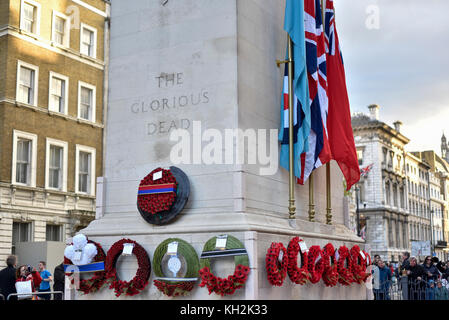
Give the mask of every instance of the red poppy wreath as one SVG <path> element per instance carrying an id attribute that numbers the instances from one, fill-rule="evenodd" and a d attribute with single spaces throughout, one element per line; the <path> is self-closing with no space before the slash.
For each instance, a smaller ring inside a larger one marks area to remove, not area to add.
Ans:
<path id="1" fill-rule="evenodd" d="M 353 275 L 353 281 L 359 284 L 363 284 L 367 279 L 370 275 L 369 273 L 365 272 L 366 270 L 366 255 L 365 258 L 362 257 L 360 248 L 358 245 L 354 245 L 351 249 L 350 251 L 351 259 L 351 266 L 350 268 Z"/>
<path id="2" fill-rule="evenodd" d="M 110 285 L 109 288 L 114 290 L 117 297 L 124 293 L 127 296 L 132 296 L 140 293 L 147 285 L 151 270 L 151 266 L 149 257 L 145 249 L 135 241 L 128 239 L 121 239 L 112 245 L 107 254 L 106 259 L 105 268 L 107 281 Z M 125 243 L 133 244 L 132 253 L 136 256 L 138 264 L 138 269 L 136 274 L 131 281 L 125 281 L 119 280 L 117 273 L 116 266 L 117 259 L 122 254 Z"/>
<path id="3" fill-rule="evenodd" d="M 298 237 L 294 237 L 290 242 L 287 249 L 288 259 L 288 266 L 287 270 L 290 280 L 296 284 L 300 284 L 302 285 L 306 284 L 309 280 L 311 275 L 308 269 L 308 256 L 307 252 L 303 252 L 301 249 L 300 243 L 304 241 Z M 297 260 L 299 252 L 301 255 L 301 268 L 298 268 Z"/>
<path id="4" fill-rule="evenodd" d="M 320 247 L 316 245 L 310 247 L 308 254 L 308 270 L 310 274 L 310 281 L 313 285 L 317 283 L 321 280 L 322 274 L 324 270 L 324 261 L 322 258 L 322 251 Z"/>
<path id="5" fill-rule="evenodd" d="M 186 174 L 179 168 L 172 166 L 169 169 L 157 168 L 152 171 L 140 181 L 137 193 L 137 207 L 140 214 L 148 223 L 158 225 L 166 224 L 177 216 L 183 209 L 188 199 L 190 191 L 189 180 Z"/>
<path id="6" fill-rule="evenodd" d="M 272 243 L 266 254 L 266 265 L 267 277 L 270 284 L 274 286 L 282 286 L 283 282 L 286 277 L 287 273 L 288 261 L 288 257 L 287 250 L 282 243 Z M 282 251 L 282 258 L 280 263 L 279 258 Z"/>
<path id="7" fill-rule="evenodd" d="M 156 168 L 142 180 L 139 185 L 138 196 L 138 207 L 145 212 L 153 215 L 163 211 L 169 210 L 174 202 L 176 196 L 177 182 L 170 170 L 160 168 Z M 156 177 L 159 173 L 160 178 Z"/>
<path id="8" fill-rule="evenodd" d="M 346 246 L 342 245 L 338 250 L 338 255 L 339 255 L 337 264 L 337 268 L 339 275 L 339 283 L 345 286 L 349 286 L 353 281 L 353 275 L 350 269 L 351 267 L 351 258 L 349 250 Z M 346 266 L 345 268 L 345 264 L 346 262 Z"/>
<path id="9" fill-rule="evenodd" d="M 330 243 L 326 244 L 322 251 L 324 265 L 322 279 L 326 286 L 331 287 L 336 286 L 339 278 L 339 274 L 337 268 L 337 264 L 335 256 L 335 250 L 334 246 Z"/>

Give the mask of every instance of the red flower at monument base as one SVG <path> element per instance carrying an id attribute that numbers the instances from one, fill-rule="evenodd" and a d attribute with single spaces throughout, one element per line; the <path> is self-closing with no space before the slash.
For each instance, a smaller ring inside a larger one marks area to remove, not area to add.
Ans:
<path id="1" fill-rule="evenodd" d="M 183 295 L 187 295 L 187 293 L 191 291 L 194 287 L 195 281 L 187 281 L 179 283 L 174 284 L 168 283 L 164 281 L 154 280 L 154 283 L 157 288 L 166 295 L 170 297 L 175 297 Z"/>
<path id="2" fill-rule="evenodd" d="M 337 264 L 337 268 L 339 275 L 339 277 L 338 282 L 343 285 L 345 286 L 349 286 L 353 281 L 353 275 L 350 269 L 351 267 L 351 258 L 349 250 L 346 246 L 342 245 L 338 250 L 339 257 L 338 260 Z M 345 261 L 346 263 L 346 268 L 345 265 Z"/>
<path id="3" fill-rule="evenodd" d="M 367 260 L 366 262 L 367 257 L 365 255 L 365 259 L 361 256 L 360 252 L 361 252 L 359 245 L 355 245 L 351 248 L 350 252 L 351 260 L 351 264 L 350 269 L 353 275 L 353 281 L 359 284 L 363 284 L 367 279 L 370 275 L 369 273 L 365 272 L 366 270 L 367 264 Z"/>
<path id="4" fill-rule="evenodd" d="M 282 243 L 272 243 L 266 254 L 266 265 L 267 277 L 270 284 L 276 286 L 282 286 L 284 279 L 286 278 L 288 265 L 288 257 L 287 250 Z M 281 252 L 283 253 L 282 262 L 279 262 L 279 257 Z"/>
<path id="5" fill-rule="evenodd" d="M 322 251 L 320 247 L 316 245 L 315 246 L 311 246 L 308 253 L 308 270 L 310 274 L 310 282 L 314 284 L 319 282 L 321 279 L 324 269 L 324 261 L 322 257 Z"/>
<path id="6" fill-rule="evenodd" d="M 126 296 L 132 296 L 141 292 L 147 285 L 151 270 L 150 261 L 147 253 L 144 248 L 134 241 L 129 239 L 121 239 L 112 245 L 107 254 L 105 266 L 106 278 L 110 285 L 109 288 L 114 290 L 117 297 L 124 293 Z M 124 243 L 132 243 L 134 246 L 132 253 L 136 256 L 138 264 L 138 269 L 134 278 L 130 281 L 123 281 L 118 279 L 116 267 L 116 262 L 118 257 L 122 252 L 124 247 Z"/>
<path id="7" fill-rule="evenodd" d="M 324 266 L 322 275 L 322 279 L 326 286 L 331 287 L 336 286 L 339 278 L 339 274 L 337 269 L 337 265 L 335 257 L 335 250 L 334 246 L 329 242 L 322 250 L 322 258 L 324 262 Z"/>
<path id="8" fill-rule="evenodd" d="M 303 240 L 298 237 L 294 237 L 290 242 L 287 249 L 288 259 L 288 265 L 287 270 L 290 280 L 295 283 L 303 285 L 307 283 L 311 276 L 310 272 L 308 270 L 308 256 L 307 252 L 302 252 L 299 243 Z M 299 252 L 301 252 L 301 260 L 302 264 L 301 268 L 298 268 L 297 260 Z"/>
<path id="9" fill-rule="evenodd" d="M 215 277 L 208 267 L 204 267 L 198 271 L 202 281 L 199 286 L 202 287 L 207 286 L 210 295 L 213 292 L 222 296 L 227 295 L 232 295 L 237 289 L 242 288 L 248 277 L 250 271 L 249 267 L 240 264 L 236 266 L 233 276 L 232 274 L 226 278 Z"/>

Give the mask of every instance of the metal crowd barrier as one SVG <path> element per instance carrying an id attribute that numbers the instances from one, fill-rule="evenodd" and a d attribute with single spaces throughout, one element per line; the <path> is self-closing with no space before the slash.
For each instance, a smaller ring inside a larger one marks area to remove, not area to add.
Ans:
<path id="1" fill-rule="evenodd" d="M 418 281 L 414 282 L 408 282 L 406 278 L 404 279 L 398 279 L 398 281 L 391 281 L 391 280 L 381 283 L 379 286 L 380 289 L 373 289 L 374 299 L 377 300 L 435 300 L 435 291 L 430 288 L 429 283 L 423 280 Z M 435 284 L 434 288 L 436 288 L 436 282 Z"/>
<path id="2" fill-rule="evenodd" d="M 37 296 L 51 294 L 61 294 L 61 298 L 63 301 L 64 297 L 64 292 L 60 291 L 50 291 L 48 292 L 33 292 L 28 294 L 21 293 L 23 294 L 13 293 L 8 295 L 7 300 L 10 300 L 10 297 L 15 296 L 26 295 L 30 295 Z"/>
<path id="3" fill-rule="evenodd" d="M 5 299 L 4 295 L 0 294 L 0 298 L 1 300 L 5 300 Z"/>

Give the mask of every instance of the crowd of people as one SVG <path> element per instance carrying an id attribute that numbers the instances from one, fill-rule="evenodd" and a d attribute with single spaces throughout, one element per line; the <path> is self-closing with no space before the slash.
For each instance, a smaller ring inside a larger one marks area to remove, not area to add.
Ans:
<path id="1" fill-rule="evenodd" d="M 403 297 L 409 300 L 449 300 L 449 261 L 445 262 L 441 261 L 436 257 L 427 256 L 421 264 L 416 257 L 410 257 L 410 252 L 404 252 L 402 256 L 401 263 L 397 265 L 387 263 L 381 259 L 379 255 L 375 255 L 373 260 L 372 279 L 374 298 L 377 300 L 391 300 L 392 284 L 398 284 L 397 288 L 406 293 Z M 405 278 L 407 281 L 400 281 Z M 405 284 L 407 287 L 404 291 Z"/>
<path id="2" fill-rule="evenodd" d="M 49 294 L 51 291 L 51 282 L 53 282 L 53 291 L 59 291 L 63 292 L 65 276 L 64 271 L 63 264 L 58 265 L 54 271 L 54 277 L 46 268 L 46 261 L 40 261 L 37 268 L 29 265 L 21 265 L 17 268 L 17 257 L 13 255 L 7 257 L 6 261 L 7 267 L 0 271 L 0 293 L 6 301 L 11 293 L 12 295 L 9 300 L 25 299 L 40 300 L 49 300 L 53 297 L 54 300 L 62 300 L 62 293 Z M 23 286 L 31 286 L 30 292 L 37 292 L 40 294 L 22 295 L 19 288 L 23 288 Z"/>

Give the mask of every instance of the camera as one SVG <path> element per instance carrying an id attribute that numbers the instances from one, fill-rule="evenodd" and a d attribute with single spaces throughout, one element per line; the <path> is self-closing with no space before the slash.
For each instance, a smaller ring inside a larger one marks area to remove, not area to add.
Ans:
<path id="1" fill-rule="evenodd" d="M 27 270 L 30 274 L 32 272 L 32 268 L 29 264 L 27 267 Z"/>

